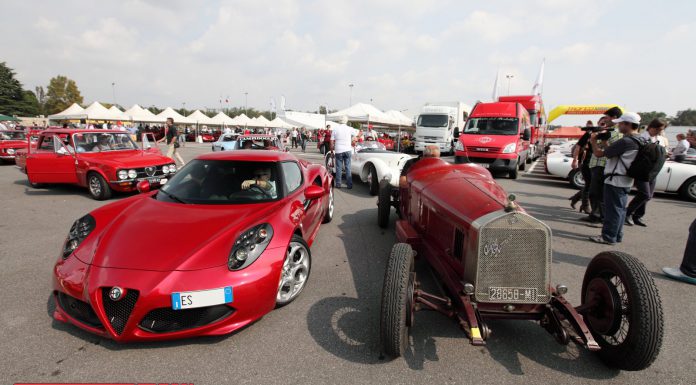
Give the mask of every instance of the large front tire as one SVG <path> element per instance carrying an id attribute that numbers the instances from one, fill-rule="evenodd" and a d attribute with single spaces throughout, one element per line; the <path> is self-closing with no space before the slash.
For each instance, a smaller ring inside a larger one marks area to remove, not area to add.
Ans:
<path id="1" fill-rule="evenodd" d="M 681 187 L 679 191 L 683 199 L 696 202 L 696 177 L 692 177 L 684 183 Z"/>
<path id="2" fill-rule="evenodd" d="M 582 289 L 582 304 L 592 305 L 583 314 L 588 327 L 602 349 L 597 354 L 606 365 L 623 370 L 632 371 L 642 370 L 650 366 L 657 356 L 661 348 L 664 328 L 661 301 L 657 288 L 650 273 L 638 259 L 625 253 L 610 251 L 601 253 L 594 257 L 588 266 L 584 277 Z"/>
<path id="3" fill-rule="evenodd" d="M 304 288 L 309 276 L 311 269 L 311 253 L 308 245 L 301 236 L 294 234 L 291 239 L 287 247 L 285 260 L 282 268 L 276 301 L 276 307 L 281 307 L 286 305 L 295 300 L 300 294 Z"/>
<path id="4" fill-rule="evenodd" d="M 508 170 L 508 175 L 509 179 L 513 179 L 513 180 L 518 178 L 518 170 L 516 166 L 515 168 L 509 171 Z"/>
<path id="5" fill-rule="evenodd" d="M 391 186 L 388 181 L 384 180 L 379 183 L 378 202 L 378 226 L 382 228 L 387 228 L 391 211 Z"/>
<path id="6" fill-rule="evenodd" d="M 384 353 L 392 357 L 398 357 L 404 354 L 409 342 L 408 332 L 413 320 L 413 293 L 415 278 L 415 269 L 413 251 L 409 244 L 397 243 L 393 247 L 388 261 L 384 279 L 382 297 L 380 321 L 380 339 Z"/>
<path id="7" fill-rule="evenodd" d="M 90 172 L 87 177 L 88 189 L 91 197 L 96 200 L 105 200 L 110 198 L 112 194 L 112 189 L 103 177 L 99 173 L 95 172 Z"/>
<path id="8" fill-rule="evenodd" d="M 575 188 L 580 190 L 584 188 L 585 182 L 582 173 L 580 169 L 575 169 L 570 172 L 568 179 L 571 185 Z"/>
<path id="9" fill-rule="evenodd" d="M 334 192 L 333 190 L 334 188 L 332 184 L 330 187 L 328 200 L 329 199 L 328 205 L 323 218 L 322 223 L 328 223 L 332 221 L 334 212 Z"/>
<path id="10" fill-rule="evenodd" d="M 378 194 L 380 186 L 380 182 L 378 178 L 376 167 L 375 168 L 374 164 L 370 164 L 369 169 L 369 191 L 370 195 L 375 196 Z"/>

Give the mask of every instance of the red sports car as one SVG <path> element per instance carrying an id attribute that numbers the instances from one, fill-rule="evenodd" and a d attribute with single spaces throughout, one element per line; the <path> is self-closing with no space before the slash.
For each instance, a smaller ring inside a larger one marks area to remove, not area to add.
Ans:
<path id="1" fill-rule="evenodd" d="M 9 131 L 2 130 L 0 133 L 0 161 L 5 162 L 15 162 L 16 152 L 27 148 L 28 144 L 26 137 L 26 133 L 24 131 L 14 130 L 7 130 Z"/>
<path id="2" fill-rule="evenodd" d="M 301 293 L 307 281 L 311 266 L 310 247 L 321 225 L 332 220 L 334 206 L 332 177 L 323 166 L 310 164 L 284 152 L 240 150 L 201 155 L 186 165 L 159 190 L 150 192 L 147 180 L 139 183 L 140 194 L 99 208 L 77 220 L 71 228 L 53 272 L 53 285 L 56 304 L 55 319 L 73 324 L 85 330 L 117 341 L 160 340 L 229 333 L 257 320 L 276 307 L 288 304 Z"/>

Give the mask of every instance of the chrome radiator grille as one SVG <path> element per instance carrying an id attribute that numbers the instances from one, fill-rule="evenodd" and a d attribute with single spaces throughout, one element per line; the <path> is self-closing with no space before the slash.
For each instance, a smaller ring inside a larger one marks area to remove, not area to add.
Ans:
<path id="1" fill-rule="evenodd" d="M 549 299 L 549 271 L 551 260 L 551 231 L 545 224 L 524 213 L 512 212 L 500 215 L 484 224 L 479 228 L 478 251 L 475 284 L 475 300 L 482 302 L 529 303 L 546 303 Z"/>

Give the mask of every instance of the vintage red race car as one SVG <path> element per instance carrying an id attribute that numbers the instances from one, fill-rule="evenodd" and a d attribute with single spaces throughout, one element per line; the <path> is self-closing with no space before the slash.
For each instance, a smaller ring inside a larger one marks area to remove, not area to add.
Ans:
<path id="1" fill-rule="evenodd" d="M 322 223 L 331 221 L 334 208 L 332 177 L 323 166 L 310 164 L 284 152 L 241 150 L 203 154 L 184 166 L 169 182 L 156 192 L 146 192 L 149 188 L 147 180 L 139 183 L 142 194 L 106 205 L 78 219 L 72 227 L 53 271 L 53 285 L 56 304 L 55 319 L 73 324 L 87 331 L 119 341 L 160 340 L 230 333 L 260 318 L 275 307 L 288 304 L 300 295 L 308 279 L 312 261 L 310 249 Z"/>
<path id="2" fill-rule="evenodd" d="M 0 162 L 14 162 L 18 151 L 25 150 L 28 146 L 26 131 L 17 130 L 0 130 Z"/>
<path id="3" fill-rule="evenodd" d="M 93 198 L 98 200 L 109 199 L 113 191 L 131 192 L 136 190 L 137 183 L 142 180 L 147 180 L 154 185 L 163 185 L 176 171 L 176 165 L 172 159 L 162 155 L 158 148 L 149 146 L 143 134 L 143 148 L 137 145 L 126 131 L 111 130 L 51 129 L 41 131 L 36 144 L 19 153 L 17 157 L 17 166 L 27 174 L 30 184 L 34 187 L 40 187 L 46 184 L 75 184 L 86 187 Z"/>
<path id="4" fill-rule="evenodd" d="M 406 173 L 406 181 L 395 192 L 383 181 L 378 202 L 378 225 L 388 226 L 391 206 L 396 206 L 400 218 L 396 223 L 397 244 L 393 248 L 388 261 L 383 285 L 381 315 L 381 337 L 384 353 L 399 357 L 408 347 L 408 333 L 414 322 L 414 311 L 421 309 L 435 310 L 457 321 L 474 345 L 484 345 L 491 332 L 487 321 L 494 319 L 535 320 L 562 344 L 575 343 L 597 353 L 605 365 L 624 370 L 643 370 L 657 358 L 663 338 L 663 314 L 659 294 L 650 273 L 637 258 L 620 252 L 601 252 L 590 261 L 584 276 L 581 292 L 581 304 L 574 308 L 564 297 L 569 288 L 562 284 L 552 286 L 550 276 L 552 256 L 551 230 L 547 225 L 526 213 L 494 180 L 486 169 L 472 164 L 452 165 L 440 159 L 418 160 Z M 427 293 L 421 285 L 414 266 L 414 256 L 424 259 L 436 274 L 444 289 L 444 293 Z"/>

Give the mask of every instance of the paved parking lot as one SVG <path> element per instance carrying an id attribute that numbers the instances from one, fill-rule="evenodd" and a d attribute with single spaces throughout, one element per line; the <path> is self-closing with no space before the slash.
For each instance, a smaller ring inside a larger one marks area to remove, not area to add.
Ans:
<path id="1" fill-rule="evenodd" d="M 472 347 L 455 323 L 433 312 L 418 312 L 412 335 L 412 346 L 405 358 L 388 361 L 378 355 L 378 336 L 380 296 L 386 258 L 395 239 L 392 226 L 384 231 L 376 226 L 376 199 L 368 195 L 367 187 L 359 182 L 353 190 L 337 190 L 335 221 L 322 227 L 312 250 L 313 264 L 310 280 L 301 297 L 291 305 L 275 311 L 254 324 L 230 336 L 161 343 L 119 345 L 52 320 L 50 272 L 71 222 L 91 210 L 109 202 L 94 202 L 82 188 L 63 186 L 32 190 L 24 176 L 12 165 L 0 166 L 0 193 L 3 208 L 0 217 L 0 249 L 2 297 L 0 315 L 0 371 L 4 382 L 188 382 L 199 384 L 246 383 L 322 384 L 327 383 L 578 383 L 598 382 L 644 384 L 693 384 L 696 380 L 696 320 L 696 287 L 667 280 L 658 273 L 663 265 L 676 265 L 681 259 L 689 225 L 696 214 L 696 205 L 669 195 L 658 195 L 650 204 L 647 217 L 650 228 L 627 228 L 623 244 L 616 248 L 639 257 L 653 273 L 664 304 L 666 333 L 662 352 L 651 368 L 639 373 L 621 372 L 606 368 L 593 355 L 574 346 L 562 347 L 533 322 L 509 321 L 490 322 L 493 334 L 486 347 Z M 569 286 L 569 299 L 578 304 L 583 272 L 591 257 L 608 247 L 589 243 L 585 238 L 600 231 L 576 221 L 581 215 L 570 210 L 567 197 L 574 193 L 565 182 L 542 175 L 540 166 L 516 180 L 498 179 L 508 192 L 515 193 L 523 207 L 554 229 L 552 280 Z M 189 145 L 181 151 L 186 160 L 209 150 L 208 145 Z M 321 156 L 312 149 L 303 158 L 321 162 Z M 145 253 L 165 240 L 154 239 L 142 248 Z M 427 277 L 428 271 L 420 265 L 419 275 Z"/>

